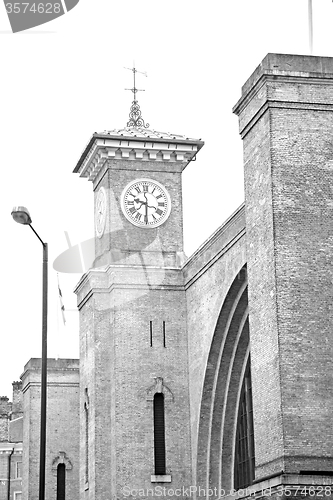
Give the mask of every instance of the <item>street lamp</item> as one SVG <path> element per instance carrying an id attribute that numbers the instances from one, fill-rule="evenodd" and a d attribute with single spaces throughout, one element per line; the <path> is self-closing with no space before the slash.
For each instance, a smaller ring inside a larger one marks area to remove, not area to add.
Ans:
<path id="1" fill-rule="evenodd" d="M 32 220 L 28 210 L 24 207 L 20 206 L 18 207 L 14 207 L 11 213 L 14 220 L 19 223 L 25 225 L 29 225 L 42 244 L 43 246 L 43 274 L 42 297 L 42 356 L 41 379 L 41 412 L 40 435 L 40 462 L 39 485 L 39 500 L 45 500 L 45 466 L 46 444 L 46 410 L 47 388 L 47 310 L 48 278 L 48 244 L 43 241 L 31 225 Z"/>

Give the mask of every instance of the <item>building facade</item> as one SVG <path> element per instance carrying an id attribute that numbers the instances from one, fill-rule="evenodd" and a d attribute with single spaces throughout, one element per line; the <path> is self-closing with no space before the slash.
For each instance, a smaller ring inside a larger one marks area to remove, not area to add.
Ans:
<path id="1" fill-rule="evenodd" d="M 20 382 L 13 382 L 13 389 L 12 402 L 9 402 L 8 397 L 0 397 L 0 500 L 22 500 L 22 462 L 23 440 L 23 416 L 22 393 L 21 389 L 22 383 Z"/>
<path id="2" fill-rule="evenodd" d="M 45 499 L 61 500 L 78 498 L 79 480 L 79 361 L 75 359 L 48 359 L 47 376 L 48 381 L 47 392 L 47 428 L 45 469 L 46 467 Z M 37 500 L 39 496 L 39 467 L 40 445 L 40 407 L 41 359 L 32 358 L 25 366 L 21 377 L 22 383 L 23 409 L 24 414 L 23 423 L 23 451 L 22 498 L 26 500 Z"/>
<path id="3" fill-rule="evenodd" d="M 227 493 L 250 486 L 257 496 L 269 483 L 273 496 L 290 487 L 301 497 L 297 487 L 306 484 L 317 494 L 332 481 L 332 362 L 332 258 L 332 133 L 333 59 L 269 54 L 242 88 L 242 96 L 234 109 L 239 119 L 244 148 L 245 204 L 185 263 L 182 248 L 181 172 L 201 149 L 203 142 L 175 135 L 161 134 L 135 126 L 93 135 L 74 171 L 92 181 L 95 195 L 96 242 L 94 267 L 84 275 L 76 290 L 81 321 L 81 496 L 91 499 L 123 498 L 126 491 L 148 491 L 156 484 L 171 484 L 173 491 L 197 485 L 208 499 L 210 488 Z"/>
<path id="4" fill-rule="evenodd" d="M 233 110 L 238 116 L 244 149 L 245 203 L 187 260 L 183 252 L 181 174 L 199 152 L 204 142 L 181 136 L 156 132 L 145 128 L 135 99 L 133 105 L 134 120 L 124 129 L 93 134 L 74 171 L 92 182 L 95 199 L 95 261 L 76 286 L 80 316 L 80 384 L 78 390 L 78 367 L 74 360 L 58 360 L 56 380 L 64 386 L 62 394 L 49 391 L 48 430 L 48 480 L 50 485 L 55 457 L 66 466 L 66 497 L 60 497 L 60 486 L 53 480 L 48 499 L 104 500 L 158 496 L 169 498 L 243 498 L 332 497 L 333 480 L 333 344 L 332 340 L 333 258 L 333 58 L 268 54 L 242 88 L 242 96 Z M 24 397 L 24 500 L 37 500 L 34 441 L 39 431 L 31 426 L 38 394 L 37 368 L 33 361 L 23 375 Z M 72 406 L 67 406 L 69 426 L 60 437 L 58 424 L 70 387 Z"/>

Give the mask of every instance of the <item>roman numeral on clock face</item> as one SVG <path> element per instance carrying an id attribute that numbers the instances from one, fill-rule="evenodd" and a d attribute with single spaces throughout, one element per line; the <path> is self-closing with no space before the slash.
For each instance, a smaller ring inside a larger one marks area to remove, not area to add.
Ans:
<path id="1" fill-rule="evenodd" d="M 143 192 L 148 192 L 148 185 L 143 184 Z"/>
<path id="2" fill-rule="evenodd" d="M 158 202 L 158 206 L 164 207 L 165 205 L 165 203 L 163 202 Z"/>
<path id="3" fill-rule="evenodd" d="M 156 212 L 158 215 L 162 215 L 163 213 L 163 211 L 159 209 L 157 209 Z"/>

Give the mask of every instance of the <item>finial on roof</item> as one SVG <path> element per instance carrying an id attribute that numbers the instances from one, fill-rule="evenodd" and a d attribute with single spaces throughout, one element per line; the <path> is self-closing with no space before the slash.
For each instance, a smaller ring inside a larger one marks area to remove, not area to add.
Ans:
<path id="1" fill-rule="evenodd" d="M 134 81 L 133 88 L 129 89 L 124 89 L 132 91 L 134 95 L 134 99 L 131 106 L 129 116 L 130 120 L 127 123 L 127 127 L 141 127 L 148 128 L 150 124 L 145 124 L 145 123 L 141 115 L 140 107 L 136 98 L 136 93 L 139 91 L 144 91 L 144 89 L 137 89 L 135 82 L 135 74 L 140 73 L 147 77 L 147 73 L 140 72 L 136 69 L 134 63 L 132 68 L 124 68 L 133 71 L 133 77 Z"/>

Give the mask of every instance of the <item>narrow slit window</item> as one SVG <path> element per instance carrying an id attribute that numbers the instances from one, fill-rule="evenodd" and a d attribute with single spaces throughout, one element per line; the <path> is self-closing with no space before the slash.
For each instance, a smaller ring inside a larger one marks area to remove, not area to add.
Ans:
<path id="1" fill-rule="evenodd" d="M 84 405 L 85 421 L 85 483 L 88 483 L 89 479 L 89 405 L 88 390 L 89 389 L 85 388 L 85 401 Z"/>
<path id="2" fill-rule="evenodd" d="M 250 360 L 247 365 L 242 386 L 238 414 L 235 448 L 234 479 L 234 488 L 236 489 L 244 488 L 252 484 L 254 479 L 255 458 L 254 441 L 253 414 L 251 378 Z"/>
<path id="3" fill-rule="evenodd" d="M 59 464 L 57 468 L 57 495 L 56 500 L 65 500 L 65 495 L 66 483 L 65 485 L 66 477 L 66 473 L 65 464 Z"/>
<path id="4" fill-rule="evenodd" d="M 88 482 L 89 472 L 89 423 L 88 410 L 89 409 L 85 408 L 85 482 Z"/>
<path id="5" fill-rule="evenodd" d="M 154 397 L 154 447 L 155 469 L 155 475 L 166 475 L 166 464 L 165 441 L 165 425 L 164 402 L 164 395 L 161 393 L 156 393 Z"/>

